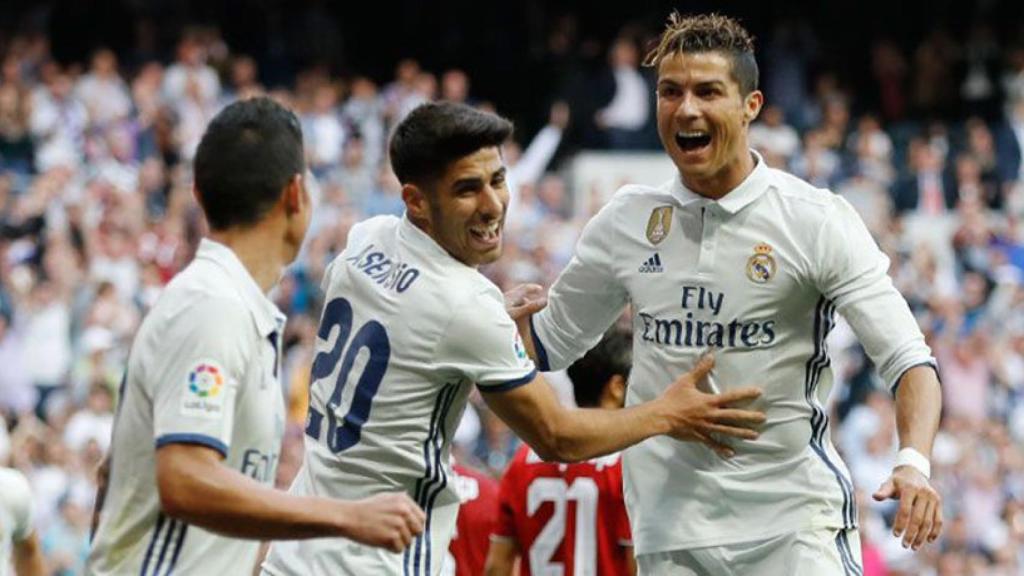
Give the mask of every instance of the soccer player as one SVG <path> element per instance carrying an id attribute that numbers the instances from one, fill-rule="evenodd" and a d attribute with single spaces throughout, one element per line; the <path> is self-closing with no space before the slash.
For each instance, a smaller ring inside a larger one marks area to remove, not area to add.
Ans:
<path id="1" fill-rule="evenodd" d="M 847 319 L 895 397 L 901 450 L 891 475 L 874 497 L 900 499 L 893 530 L 913 549 L 938 537 L 942 522 L 940 497 L 929 482 L 929 456 L 940 416 L 941 396 L 934 360 L 908 307 L 887 276 L 888 262 L 847 200 L 770 167 L 748 145 L 748 128 L 763 104 L 751 37 L 736 21 L 720 15 L 674 16 L 645 63 L 657 69 L 657 123 L 661 141 L 679 174 L 659 187 L 629 185 L 621 188 L 584 229 L 573 258 L 551 288 L 546 309 L 528 319 L 517 320 L 541 370 L 564 368 L 594 345 L 628 302 L 634 307 L 634 361 L 626 406 L 656 398 L 669 380 L 711 349 L 718 359 L 708 384 L 720 392 L 756 376 L 766 392 L 753 406 L 764 408 L 769 418 L 757 443 L 730 441 L 737 456 L 725 461 L 701 446 L 657 437 L 623 453 L 625 491 L 640 574 L 766 574 L 809 575 L 856 574 L 861 571 L 853 486 L 848 472 L 831 444 L 825 402 L 833 383 L 826 341 L 837 311 Z"/>
<path id="2" fill-rule="evenodd" d="M 499 522 L 492 538 L 485 572 L 487 576 L 510 576 L 517 556 L 521 562 L 520 576 L 555 574 L 570 576 L 624 576 L 636 573 L 631 536 L 623 496 L 621 462 L 617 453 L 584 462 L 568 464 L 541 461 L 533 451 L 524 445 L 512 460 L 501 481 Z M 567 369 L 573 385 L 576 404 L 582 407 L 619 409 L 623 407 L 631 361 L 629 333 L 613 330 L 594 348 Z"/>
<path id="3" fill-rule="evenodd" d="M 498 520 L 499 487 L 498 482 L 486 474 L 464 465 L 455 462 L 452 467 L 460 503 L 456 524 L 456 528 L 449 546 L 449 557 L 444 566 L 442 574 L 452 576 L 478 576 L 483 573 L 491 534 Z"/>
<path id="4" fill-rule="evenodd" d="M 423 513 L 406 495 L 385 494 L 360 502 L 342 502 L 323 498 L 291 495 L 272 489 L 284 427 L 284 408 L 280 385 L 280 340 L 285 318 L 265 295 L 298 251 L 311 217 L 310 197 L 303 182 L 304 166 L 301 132 L 295 115 L 269 99 L 261 98 L 231 104 L 210 121 L 195 158 L 195 192 L 210 226 L 210 236 L 201 242 L 194 260 L 170 282 L 136 334 L 122 385 L 109 462 L 110 478 L 88 564 L 89 574 L 249 575 L 254 567 L 260 539 L 340 536 L 400 551 L 422 527 Z"/>
<path id="5" fill-rule="evenodd" d="M 29 483 L 23 474 L 15 469 L 0 467 L 0 575 L 7 575 L 9 567 L 14 566 L 14 576 L 45 576 L 45 563 L 37 534 L 32 525 L 32 505 L 33 499 Z"/>
<path id="6" fill-rule="evenodd" d="M 718 432 L 751 439 L 757 434 L 746 426 L 760 422 L 762 414 L 730 406 L 759 396 L 757 388 L 710 396 L 695 387 L 714 362 L 709 358 L 668 386 L 658 399 L 618 411 L 564 409 L 528 357 L 498 288 L 477 271 L 478 266 L 495 260 L 502 252 L 502 223 L 509 199 L 500 147 L 513 130 L 508 120 L 461 105 L 439 102 L 418 107 L 396 127 L 390 143 L 390 160 L 401 185 L 406 217 L 376 217 L 352 227 L 345 249 L 324 273 L 325 299 L 313 367 L 304 462 L 290 490 L 296 494 L 323 494 L 358 499 L 385 490 L 401 490 L 412 496 L 427 514 L 425 531 L 404 554 L 366 548 L 358 543 L 315 540 L 274 543 L 263 569 L 270 575 L 436 575 L 440 571 L 455 524 L 459 502 L 448 461 L 450 439 L 475 384 L 491 409 L 544 458 L 574 462 L 613 452 L 659 433 L 690 440 Z"/>

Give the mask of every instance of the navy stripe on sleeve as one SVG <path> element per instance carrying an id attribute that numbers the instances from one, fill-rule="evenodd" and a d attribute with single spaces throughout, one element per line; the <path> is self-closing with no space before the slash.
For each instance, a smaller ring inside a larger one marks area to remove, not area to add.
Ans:
<path id="1" fill-rule="evenodd" d="M 213 449 L 219 452 L 222 456 L 226 458 L 228 453 L 228 446 L 218 439 L 207 435 L 194 433 L 174 433 L 161 436 L 156 440 L 156 449 L 169 444 L 195 444 L 205 446 Z"/>

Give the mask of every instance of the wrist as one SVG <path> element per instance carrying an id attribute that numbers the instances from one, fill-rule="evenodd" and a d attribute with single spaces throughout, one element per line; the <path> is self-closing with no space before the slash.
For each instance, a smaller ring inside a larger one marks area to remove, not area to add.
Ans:
<path id="1" fill-rule="evenodd" d="M 894 469 L 904 466 L 908 466 L 920 472 L 926 479 L 930 479 L 931 469 L 930 461 L 924 454 L 913 448 L 909 447 L 905 447 L 898 452 L 894 466 Z"/>

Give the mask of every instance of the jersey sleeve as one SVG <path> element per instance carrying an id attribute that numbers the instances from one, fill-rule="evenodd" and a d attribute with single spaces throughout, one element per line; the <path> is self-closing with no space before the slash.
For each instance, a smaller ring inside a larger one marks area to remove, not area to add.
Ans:
<path id="1" fill-rule="evenodd" d="M 457 377 L 464 377 L 476 383 L 481 389 L 489 392 L 506 391 L 528 383 L 536 377 L 536 368 L 528 356 L 520 338 L 517 328 L 505 310 L 500 294 L 495 287 L 493 293 L 489 290 L 476 293 L 465 302 L 460 302 L 453 313 L 445 335 L 438 348 L 437 361 L 440 369 Z"/>
<path id="2" fill-rule="evenodd" d="M 826 299 L 834 303 L 837 309 L 850 324 L 881 376 L 894 393 L 901 376 L 910 368 L 920 365 L 937 365 L 905 300 L 897 290 L 888 274 L 889 259 L 878 247 L 860 217 L 846 200 L 839 196 L 834 196 L 835 209 L 827 216 L 818 234 L 817 249 L 817 287 Z"/>
<path id="3" fill-rule="evenodd" d="M 618 202 L 614 202 L 604 207 L 585 227 L 577 243 L 573 257 L 550 289 L 546 308 L 532 317 L 531 326 L 538 367 L 543 371 L 564 369 L 594 346 L 622 311 L 627 301 L 627 293 L 615 273 L 614 266 L 615 260 L 612 248 L 614 241 L 614 216 Z"/>
<path id="4" fill-rule="evenodd" d="M 159 372 L 145 375 L 153 396 L 155 441 L 157 447 L 175 443 L 199 444 L 212 448 L 226 456 L 231 443 L 236 402 L 247 367 L 251 349 L 250 341 L 255 330 L 251 315 L 240 302 L 223 298 L 212 298 L 185 311 L 175 318 L 167 333 L 175 340 L 164 350 L 166 359 Z"/>

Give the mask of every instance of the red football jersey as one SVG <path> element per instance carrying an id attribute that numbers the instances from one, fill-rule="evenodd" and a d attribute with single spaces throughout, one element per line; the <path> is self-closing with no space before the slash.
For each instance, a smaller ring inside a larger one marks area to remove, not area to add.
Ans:
<path id="1" fill-rule="evenodd" d="M 493 532 L 498 516 L 498 499 L 499 489 L 498 482 L 492 478 L 470 468 L 455 464 L 454 469 L 458 476 L 456 489 L 461 501 L 456 526 L 456 531 L 450 544 L 449 552 L 454 561 L 456 576 L 479 576 L 483 573 L 489 546 L 489 535 Z"/>
<path id="2" fill-rule="evenodd" d="M 545 463 L 526 446 L 522 446 L 510 464 L 501 482 L 499 521 L 494 533 L 496 538 L 510 538 L 518 542 L 521 555 L 521 575 L 550 573 L 549 569 L 561 564 L 564 576 L 583 575 L 613 576 L 627 573 L 626 547 L 631 546 L 631 534 L 623 498 L 621 463 L 618 454 L 574 464 Z"/>

